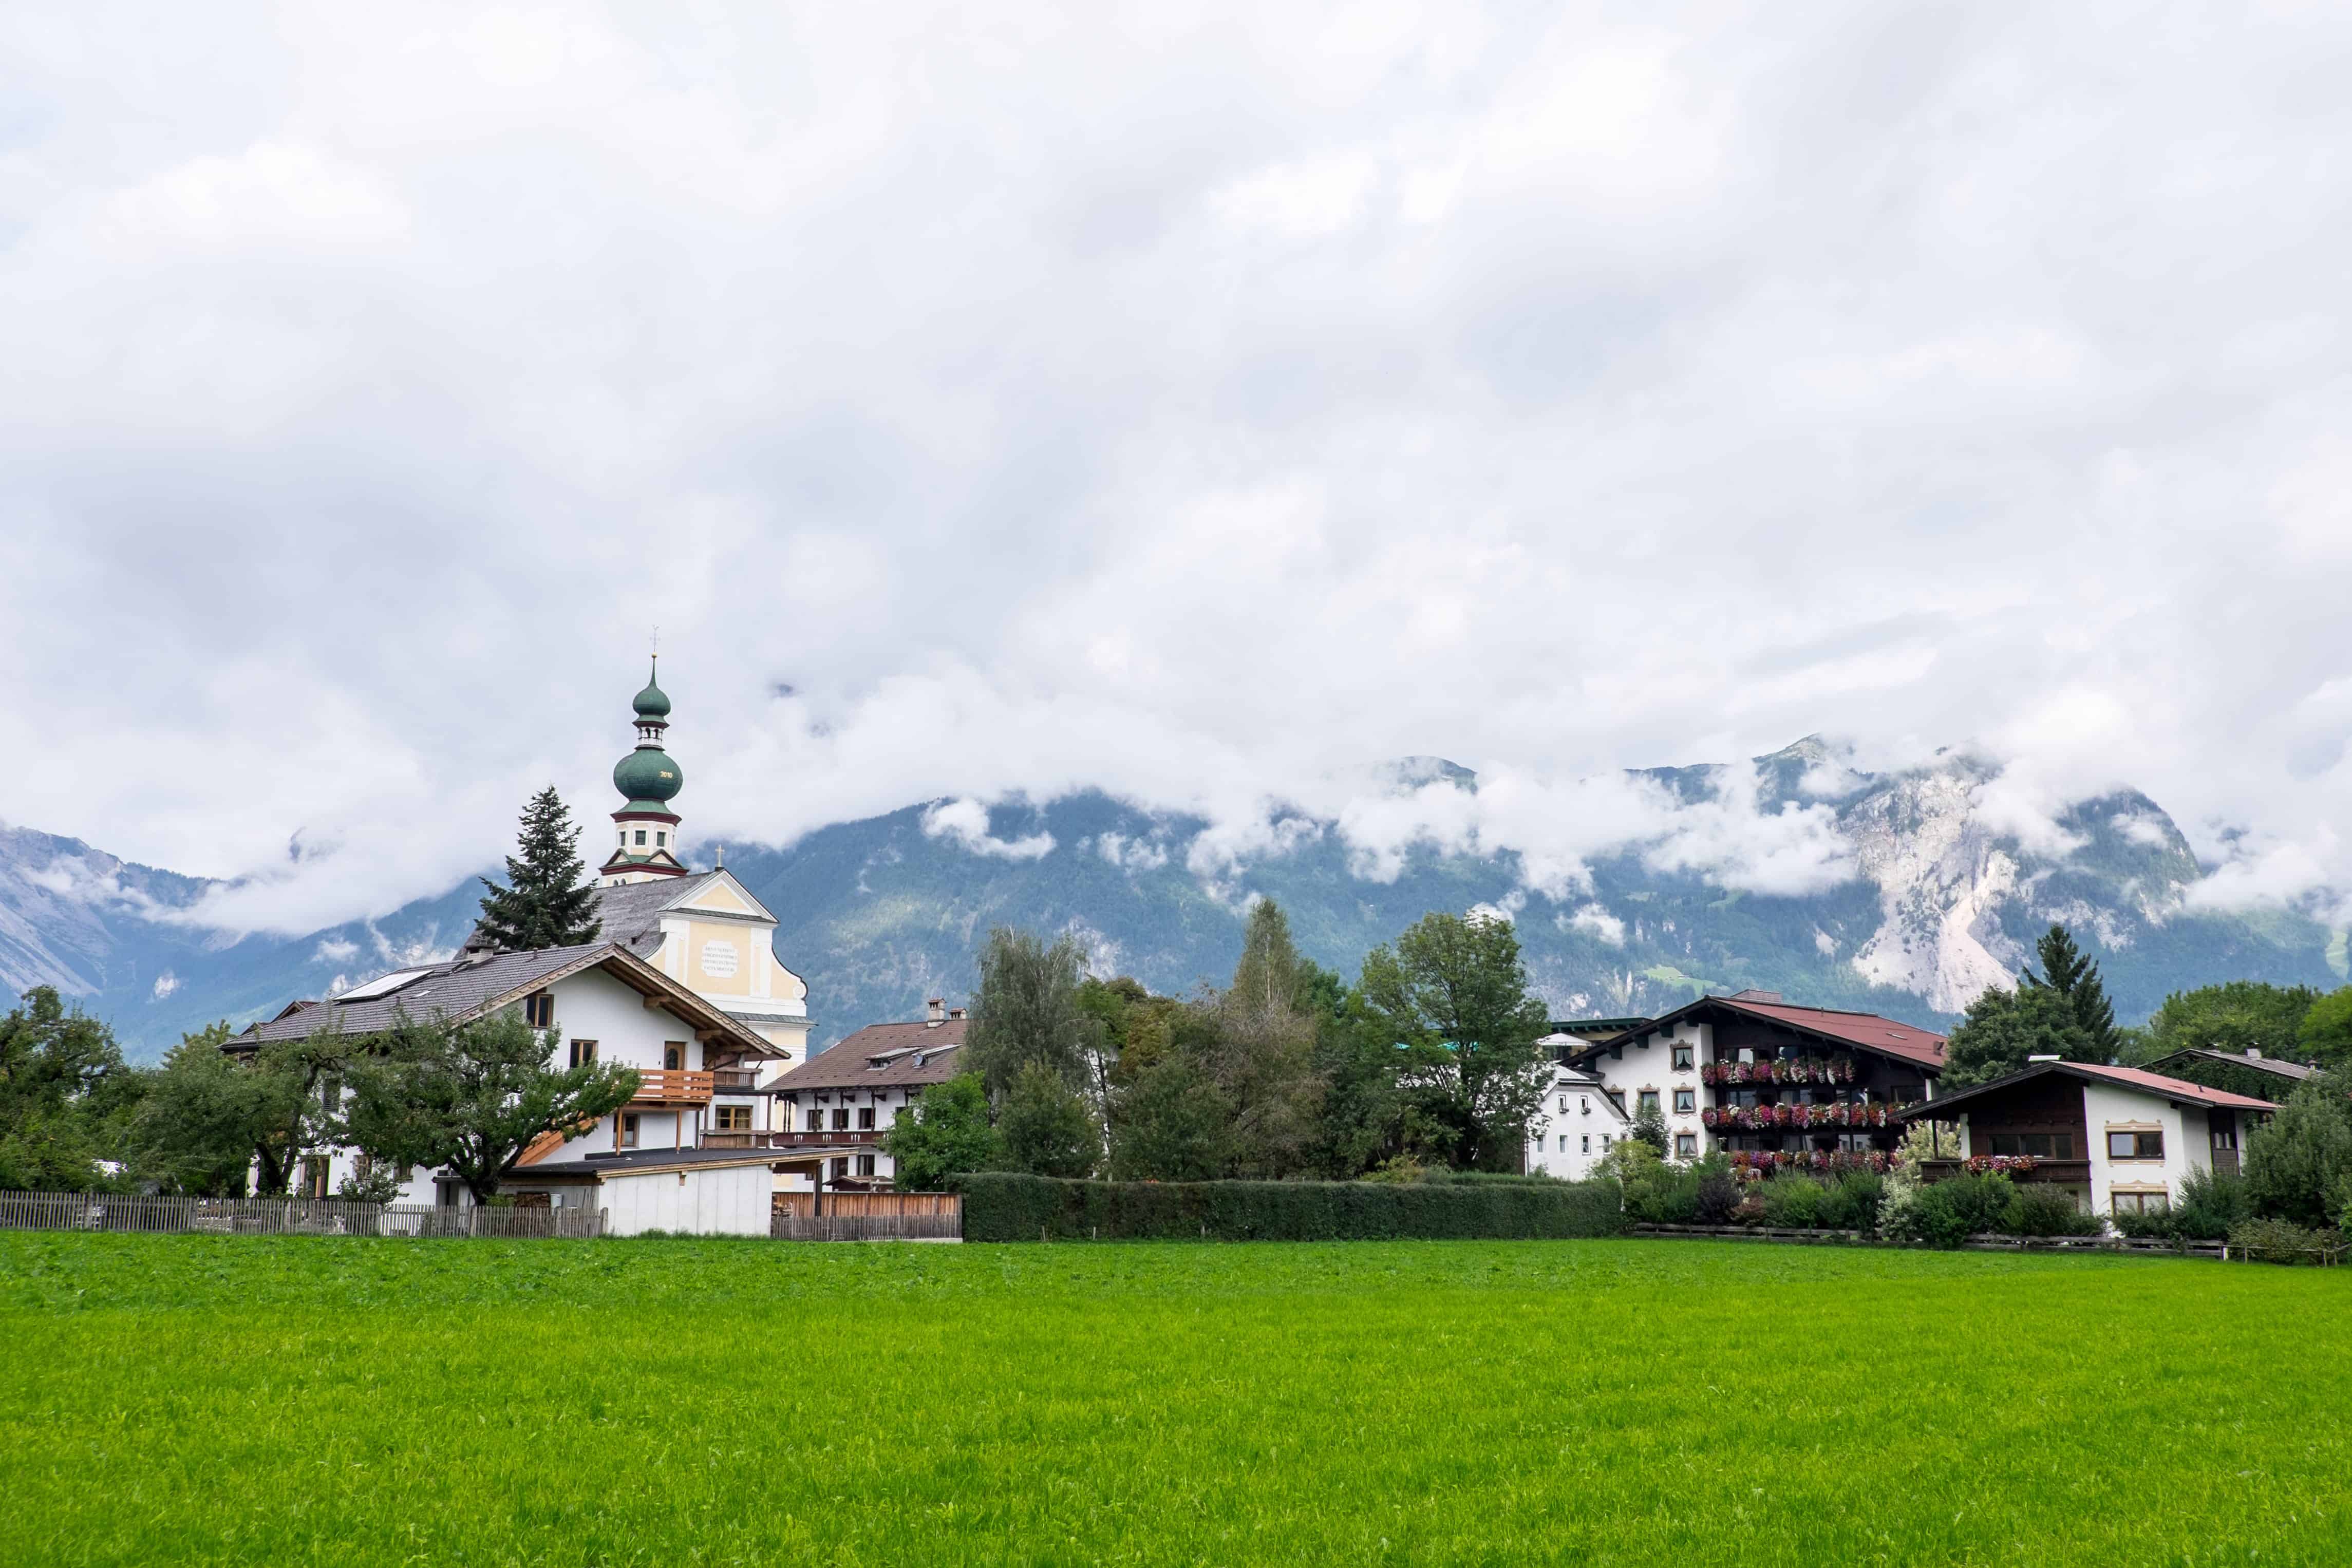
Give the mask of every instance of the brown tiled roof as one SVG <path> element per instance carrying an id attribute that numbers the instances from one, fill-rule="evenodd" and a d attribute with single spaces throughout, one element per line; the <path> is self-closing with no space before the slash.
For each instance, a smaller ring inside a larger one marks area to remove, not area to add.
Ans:
<path id="1" fill-rule="evenodd" d="M 1946 1036 L 1872 1014 L 1731 998 L 1709 998 L 1719 1005 L 1939 1069 L 1944 1065 Z"/>
<path id="2" fill-rule="evenodd" d="M 2025 1069 L 1982 1084 L 1969 1086 L 1906 1108 L 1901 1114 L 1912 1120 L 1948 1120 L 1955 1107 L 2038 1076 L 2053 1073 L 2083 1081 L 2109 1082 L 2147 1092 L 2177 1103 L 2268 1113 L 2278 1109 L 2274 1103 L 2137 1069 L 2092 1063 L 2048 1061 L 2030 1063 Z"/>
<path id="3" fill-rule="evenodd" d="M 1946 1036 L 1876 1015 L 1735 997 L 1708 996 L 1605 1040 L 1572 1050 L 1568 1060 L 1577 1062 L 1590 1061 L 1610 1046 L 1632 1042 L 1638 1037 L 1672 1027 L 1684 1019 L 1711 1009 L 1725 1009 L 1906 1061 L 1939 1072 L 1944 1064 Z"/>
<path id="4" fill-rule="evenodd" d="M 951 1019 L 934 1024 L 919 1021 L 868 1025 L 773 1082 L 773 1092 L 923 1085 L 944 1082 L 956 1073 L 968 1019 Z M 888 1059 L 876 1065 L 877 1057 Z"/>
<path id="5" fill-rule="evenodd" d="M 2114 1082 L 2159 1093 L 2175 1100 L 2192 1100 L 2213 1107 L 2273 1112 L 2279 1108 L 2272 1103 L 2134 1068 L 2099 1064 L 2071 1063 L 2063 1065 Z"/>

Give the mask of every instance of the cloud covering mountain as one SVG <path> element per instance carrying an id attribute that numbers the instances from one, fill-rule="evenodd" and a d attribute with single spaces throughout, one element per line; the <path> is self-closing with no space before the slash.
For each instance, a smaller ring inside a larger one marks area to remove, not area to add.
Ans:
<path id="1" fill-rule="evenodd" d="M 967 993 L 973 949 L 992 924 L 1076 934 L 1103 974 L 1125 972 L 1177 993 L 1229 974 L 1253 899 L 1282 902 L 1307 953 L 1351 974 L 1365 952 L 1429 910 L 1494 910 L 1517 922 L 1535 981 L 1561 1016 L 1660 1011 L 1702 991 L 1762 987 L 1820 1004 L 1864 1007 L 1921 1021 L 1955 1013 L 1987 985 L 2011 983 L 2041 929 L 2063 920 L 2100 960 L 2122 1016 L 2141 1017 L 2172 989 L 2236 977 L 2334 986 L 2347 975 L 2343 934 L 2289 912 L 2248 918 L 2199 904 L 2201 871 L 2184 836 L 2157 804 L 2134 790 L 2070 803 L 2049 838 L 2021 838 L 1998 816 L 2000 769 L 1965 755 L 1881 775 L 1812 739 L 1746 764 L 1651 770 L 1547 793 L 1425 758 L 1364 771 L 1336 811 L 1275 804 L 1239 827 L 1080 790 L 1043 802 L 949 798 L 815 831 L 787 848 L 729 844 L 726 862 L 779 915 L 778 953 L 808 980 L 821 1042 L 870 1021 L 916 1015 L 926 997 Z M 193 881 L 121 863 L 71 841 L 16 830 L 0 857 L 0 978 L 72 990 L 150 1051 L 213 1017 L 249 1018 L 456 945 L 470 923 L 478 890 L 467 884 L 375 919 L 288 937 L 202 930 L 188 922 L 208 891 Z"/>

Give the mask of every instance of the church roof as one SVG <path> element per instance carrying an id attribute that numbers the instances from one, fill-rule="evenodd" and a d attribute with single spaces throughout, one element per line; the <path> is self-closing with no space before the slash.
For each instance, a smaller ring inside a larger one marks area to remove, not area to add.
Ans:
<path id="1" fill-rule="evenodd" d="M 711 871 L 651 881 L 594 887 L 594 914 L 601 925 L 600 939 L 624 947 L 641 958 L 650 958 L 659 948 L 662 938 L 659 922 L 662 911 L 675 901 L 687 898 L 722 873 Z M 478 922 L 463 950 L 468 954 L 491 950 L 483 927 Z"/>
<path id="2" fill-rule="evenodd" d="M 698 1027 L 725 1032 L 735 1045 L 749 1045 L 764 1056 L 773 1049 L 747 1026 L 665 975 L 616 942 L 602 940 L 589 944 L 512 953 L 462 955 L 454 960 L 410 968 L 356 988 L 350 997 L 297 1003 L 271 1019 L 253 1025 L 224 1044 L 224 1050 L 236 1053 L 266 1042 L 305 1038 L 327 1026 L 351 1036 L 367 1036 L 391 1029 L 402 1014 L 418 1021 L 437 1018 L 457 1024 L 505 1005 L 570 975 L 599 966 Z"/>

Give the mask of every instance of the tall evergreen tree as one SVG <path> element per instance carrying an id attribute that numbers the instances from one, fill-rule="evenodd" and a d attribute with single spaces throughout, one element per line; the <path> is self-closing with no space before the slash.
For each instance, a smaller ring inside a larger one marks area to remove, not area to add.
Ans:
<path id="1" fill-rule="evenodd" d="M 578 852 L 579 831 L 551 784 L 530 800 L 521 816 L 517 854 L 506 857 L 507 886 L 482 878 L 488 894 L 481 902 L 483 934 L 501 951 L 524 951 L 580 945 L 593 941 L 600 933 L 593 888 L 582 881 L 585 866 Z"/>
<path id="2" fill-rule="evenodd" d="M 2105 993 L 2097 965 L 2080 951 L 2066 928 L 2055 923 L 2037 943 L 2036 952 L 2043 971 L 2038 976 L 2030 968 L 2021 975 L 2021 989 L 2049 989 L 2065 999 L 2091 1045 L 2097 1061 L 2113 1061 L 2119 1043 L 2112 1005 Z"/>

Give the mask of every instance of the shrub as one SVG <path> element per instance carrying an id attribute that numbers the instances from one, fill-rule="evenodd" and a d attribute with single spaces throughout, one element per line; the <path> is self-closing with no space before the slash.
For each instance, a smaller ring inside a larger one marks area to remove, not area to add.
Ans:
<path id="1" fill-rule="evenodd" d="M 1885 1178 L 1871 1172 L 1849 1172 L 1825 1191 L 1818 1224 L 1829 1228 L 1868 1231 L 1876 1229 L 1886 1187 Z"/>
<path id="2" fill-rule="evenodd" d="M 2041 1237 L 2094 1235 L 2103 1229 L 2098 1218 L 2085 1210 L 2069 1190 L 2041 1182 L 2017 1185 L 2001 1220 L 2000 1228 L 2011 1235 Z"/>
<path id="3" fill-rule="evenodd" d="M 2251 1134 L 2245 1150 L 2245 1179 L 2254 1212 L 2266 1218 L 2288 1220 L 2310 1228 L 2334 1218 L 2326 1199 L 2338 1184 L 2352 1180 L 2352 1125 L 2339 1089 L 2322 1077 L 2298 1086 L 2272 1122 Z"/>
<path id="4" fill-rule="evenodd" d="M 1704 1172 L 1699 1177 L 1696 1194 L 1696 1217 L 1699 1224 L 1718 1227 L 1731 1224 L 1740 1202 L 1738 1185 L 1727 1170 Z"/>
<path id="5" fill-rule="evenodd" d="M 2012 1185 L 2005 1175 L 1994 1173 L 1958 1176 L 1922 1187 L 1908 1210 L 1912 1235 L 1901 1239 L 1923 1240 L 1938 1247 L 1957 1247 L 1972 1235 L 2000 1229 L 2014 1193 Z"/>
<path id="6" fill-rule="evenodd" d="M 2291 1264 L 2318 1261 L 2314 1252 L 2329 1239 L 2316 1230 L 2278 1219 L 2249 1219 L 2233 1226 L 2228 1235 L 2230 1247 L 2249 1260 Z"/>
<path id="7" fill-rule="evenodd" d="M 1777 1176 L 1762 1183 L 1762 1202 L 1766 1223 L 1776 1228 L 1813 1228 L 1818 1223 L 1824 1190 L 1821 1184 L 1806 1176 Z"/>
<path id="8" fill-rule="evenodd" d="M 1055 1239 L 1551 1239 L 1621 1235 L 1628 1219 L 1615 1182 L 1507 1180 L 1469 1183 L 1278 1182 L 1127 1183 L 1066 1180 L 1005 1173 L 975 1173 L 956 1180 L 965 1196 L 963 1234 L 971 1242 Z"/>

